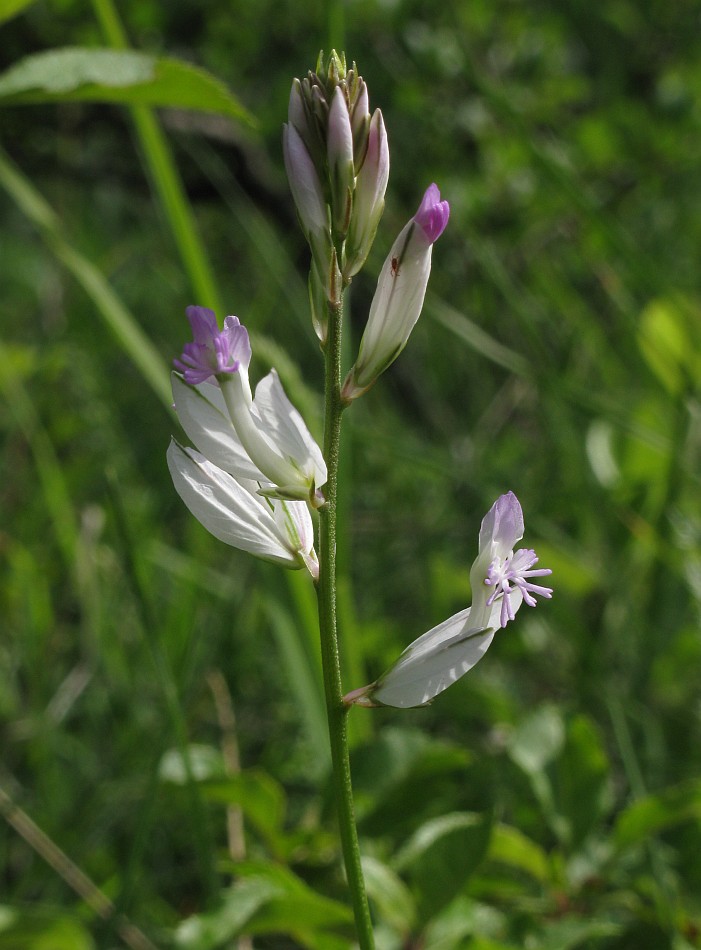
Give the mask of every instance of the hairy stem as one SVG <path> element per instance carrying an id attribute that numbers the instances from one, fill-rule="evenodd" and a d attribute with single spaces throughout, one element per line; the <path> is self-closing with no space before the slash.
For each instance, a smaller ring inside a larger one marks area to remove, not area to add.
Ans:
<path id="1" fill-rule="evenodd" d="M 346 719 L 347 711 L 343 701 L 336 616 L 336 533 L 337 491 L 342 404 L 340 396 L 341 374 L 341 339 L 342 303 L 329 306 L 328 339 L 326 349 L 324 454 L 328 470 L 328 478 L 323 490 L 328 503 L 320 510 L 320 573 L 318 585 L 318 596 L 322 659 L 327 712 L 332 759 L 333 781 L 342 848 L 355 917 L 359 946 L 363 950 L 374 950 L 374 940 L 362 869 L 354 814 Z"/>

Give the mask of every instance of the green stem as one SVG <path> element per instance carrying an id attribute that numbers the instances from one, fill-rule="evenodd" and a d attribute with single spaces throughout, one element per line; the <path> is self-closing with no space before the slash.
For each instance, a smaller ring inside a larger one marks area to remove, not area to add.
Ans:
<path id="1" fill-rule="evenodd" d="M 341 339 L 342 305 L 340 301 L 337 306 L 329 305 L 328 339 L 326 348 L 324 453 L 328 471 L 327 483 L 322 487 L 328 503 L 320 510 L 319 542 L 320 572 L 317 594 L 318 598 L 323 672 L 332 760 L 333 781 L 343 855 L 353 906 L 360 950 L 374 950 L 374 939 L 362 868 L 354 812 L 347 732 L 347 711 L 343 699 L 336 618 L 336 533 L 337 491 L 342 405 L 340 396 L 341 376 Z"/>

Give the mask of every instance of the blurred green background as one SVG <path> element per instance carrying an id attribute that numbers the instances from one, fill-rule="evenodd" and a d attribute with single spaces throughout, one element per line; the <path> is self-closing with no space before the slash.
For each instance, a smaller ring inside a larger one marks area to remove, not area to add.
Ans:
<path id="1" fill-rule="evenodd" d="M 276 365 L 293 400 L 319 436 L 323 366 L 308 316 L 305 248 L 284 177 L 280 140 L 291 79 L 314 67 L 319 49 L 342 48 L 356 61 L 388 128 L 392 162 L 387 206 L 368 265 L 350 287 L 346 365 L 353 361 L 380 265 L 394 237 L 433 180 L 451 204 L 450 226 L 437 245 L 426 308 L 401 359 L 344 418 L 340 612 L 347 689 L 373 680 L 417 635 L 469 603 L 469 573 L 481 518 L 499 493 L 513 489 L 524 507 L 527 543 L 553 571 L 554 598 L 503 631 L 480 666 L 426 710 L 350 712 L 359 825 L 380 949 L 678 950 L 701 946 L 701 507 L 699 503 L 701 340 L 701 79 L 700 8 L 695 2 L 522 0 L 181 3 L 123 0 L 116 9 L 106 0 L 3 0 L 1 9 L 0 80 L 0 743 L 0 948 L 251 947 L 348 948 L 353 942 L 331 813 L 313 590 L 308 578 L 260 564 L 210 538 L 178 500 L 165 467 L 165 447 L 178 426 L 168 406 L 167 369 L 189 334 L 183 311 L 192 302 L 237 314 L 254 333 L 254 378 Z M 141 52 L 190 62 L 225 84 L 187 97 L 188 81 L 164 80 L 170 107 L 151 114 L 142 88 L 120 105 L 104 76 L 90 87 L 90 101 L 74 101 L 60 82 L 49 97 L 27 56 L 56 47 L 117 47 L 125 42 Z M 96 883 L 105 898 L 75 893 L 68 857 Z M 66 855 L 48 866 L 46 840 L 28 818 Z"/>

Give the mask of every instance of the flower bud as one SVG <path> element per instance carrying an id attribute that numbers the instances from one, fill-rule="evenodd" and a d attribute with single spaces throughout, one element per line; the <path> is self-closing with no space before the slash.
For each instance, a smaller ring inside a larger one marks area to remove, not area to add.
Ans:
<path id="1" fill-rule="evenodd" d="M 334 231 L 337 236 L 344 237 L 348 229 L 350 219 L 354 181 L 353 137 L 347 102 L 341 87 L 337 85 L 334 91 L 329 115 L 327 141 L 327 153 L 331 199 L 332 221 Z"/>
<path id="2" fill-rule="evenodd" d="M 360 78 L 358 88 L 358 95 L 350 113 L 353 142 L 354 165 L 356 175 L 360 171 L 367 152 L 370 121 L 369 102 L 367 88 L 365 82 Z"/>
<path id="3" fill-rule="evenodd" d="M 389 152 L 387 136 L 381 112 L 378 108 L 372 116 L 369 131 L 367 149 L 364 161 L 356 180 L 351 220 L 346 245 L 346 260 L 344 268 L 344 278 L 349 279 L 361 269 L 371 248 L 384 207 L 384 199 L 389 173 Z"/>
<path id="4" fill-rule="evenodd" d="M 370 388 L 380 374 L 394 361 L 405 346 L 422 308 L 430 271 L 433 244 L 444 230 L 449 216 L 448 201 L 441 201 L 438 187 L 433 183 L 427 190 L 416 214 L 403 229 L 395 241 L 381 271 L 356 363 L 346 378 L 342 392 L 343 399 L 348 403 Z"/>
<path id="5" fill-rule="evenodd" d="M 288 106 L 288 123 L 294 126 L 302 138 L 305 139 L 305 133 L 308 127 L 307 116 L 302 89 L 302 86 L 299 79 L 295 78 L 292 84 Z"/>
<path id="6" fill-rule="evenodd" d="M 302 138 L 294 124 L 286 124 L 283 128 L 283 148 L 285 167 L 303 232 L 308 239 L 310 235 L 328 229 L 328 215 L 321 182 L 317 174 L 316 169 Z"/>

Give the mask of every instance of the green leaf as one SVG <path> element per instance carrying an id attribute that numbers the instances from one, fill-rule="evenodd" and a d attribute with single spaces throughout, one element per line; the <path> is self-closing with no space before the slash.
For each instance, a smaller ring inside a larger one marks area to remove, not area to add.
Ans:
<path id="1" fill-rule="evenodd" d="M 4 23 L 21 12 L 27 7 L 33 4 L 37 0 L 0 0 L 0 24 Z"/>
<path id="2" fill-rule="evenodd" d="M 459 948 L 468 947 L 473 950 L 516 950 L 516 945 L 503 943 L 497 939 L 507 931 L 506 916 L 499 910 L 465 897 L 458 897 L 447 907 L 430 921 L 423 934 L 422 947 L 426 950 L 455 950 Z"/>
<path id="3" fill-rule="evenodd" d="M 668 391 L 675 393 L 682 391 L 689 380 L 698 381 L 701 364 L 698 355 L 698 307 L 680 298 L 674 299 L 659 298 L 650 302 L 641 313 L 638 332 L 641 351 L 648 364 Z"/>
<path id="4" fill-rule="evenodd" d="M 529 775 L 541 773 L 548 763 L 555 758 L 563 746 L 565 735 L 565 730 L 560 711 L 555 706 L 544 705 L 533 713 L 519 725 L 510 738 L 508 749 L 511 758 L 525 772 Z"/>
<path id="5" fill-rule="evenodd" d="M 421 919 L 428 920 L 444 907 L 462 890 L 470 876 L 482 861 L 487 851 L 491 830 L 491 816 L 459 812 L 445 815 L 429 820 L 420 827 L 396 857 L 393 863 L 396 870 L 408 874 L 417 893 Z"/>
<path id="6" fill-rule="evenodd" d="M 119 343 L 164 405 L 169 408 L 172 404 L 170 375 L 160 354 L 97 268 L 66 241 L 62 222 L 30 182 L 0 149 L 0 184 L 39 231 L 56 258 L 77 281 L 96 305 L 97 312 L 116 337 Z"/>
<path id="7" fill-rule="evenodd" d="M 258 909 L 281 892 L 280 886 L 274 881 L 261 876 L 239 881 L 224 893 L 221 905 L 215 909 L 206 913 L 194 915 L 183 921 L 175 931 L 175 945 L 182 950 L 209 950 L 238 935 Z"/>
<path id="8" fill-rule="evenodd" d="M 613 833 L 613 841 L 620 848 L 646 843 L 650 837 L 686 821 L 701 819 L 701 781 L 696 780 L 665 790 L 658 794 L 647 796 L 633 803 L 620 814 Z"/>
<path id="9" fill-rule="evenodd" d="M 565 728 L 560 710 L 553 705 L 543 705 L 520 724 L 509 739 L 508 752 L 513 761 L 527 774 L 535 797 L 538 802 L 545 817 L 559 839 L 566 840 L 569 835 L 569 826 L 557 812 L 555 805 L 552 785 L 546 768 L 559 754 L 563 746 L 565 735 Z"/>
<path id="10" fill-rule="evenodd" d="M 0 905 L 0 933 L 10 928 L 17 921 L 18 915 L 17 911 L 12 907 L 5 905 Z"/>
<path id="11" fill-rule="evenodd" d="M 261 770 L 252 769 L 213 783 L 208 783 L 203 790 L 206 799 L 239 806 L 247 817 L 267 839 L 276 838 L 282 828 L 286 806 L 284 790 L 271 776 Z"/>
<path id="12" fill-rule="evenodd" d="M 262 880 L 277 887 L 272 898 L 256 912 L 247 925 L 247 932 L 252 934 L 283 933 L 290 935 L 300 943 L 310 948 L 325 947 L 323 931 L 327 928 L 351 924 L 353 917 L 351 910 L 343 904 L 319 894 L 313 890 L 291 871 L 283 866 L 251 861 L 236 865 L 235 870 L 240 877 L 246 879 Z"/>
<path id="13" fill-rule="evenodd" d="M 353 763 L 356 813 L 366 827 L 372 817 L 372 827 L 382 828 L 385 833 L 398 823 L 407 822 L 414 799 L 418 799 L 417 807 L 423 807 L 426 801 L 427 783 L 433 778 L 463 769 L 470 762 L 470 754 L 463 747 L 429 737 L 421 731 L 412 729 L 386 728 L 379 738 L 355 750 Z M 396 802 L 401 798 L 402 808 L 398 811 Z"/>
<path id="14" fill-rule="evenodd" d="M 64 917 L 57 920 L 49 927 L 32 941 L 31 950 L 93 950 L 94 943 L 90 935 L 82 924 L 71 918 Z"/>
<path id="15" fill-rule="evenodd" d="M 615 936 L 620 933 L 621 925 L 605 920 L 569 918 L 547 924 L 539 934 L 535 944 L 539 950 L 572 950 L 587 941 L 587 946 L 591 946 L 590 941 L 595 939 Z"/>
<path id="16" fill-rule="evenodd" d="M 87 101 L 159 107 L 170 107 L 217 113 L 255 125 L 254 120 L 225 85 L 205 71 L 189 64 L 170 58 L 159 57 L 136 51 L 93 48 L 68 47 L 29 55 L 0 75 L 0 99 L 6 104 L 19 104 L 74 101 Z"/>
<path id="17" fill-rule="evenodd" d="M 416 906 L 410 891 L 393 870 L 386 864 L 373 857 L 367 856 L 362 859 L 362 867 L 368 895 L 377 908 L 379 918 L 403 936 L 408 936 L 414 924 L 416 916 Z"/>
<path id="18" fill-rule="evenodd" d="M 502 823 L 494 824 L 486 859 L 504 865 L 528 875 L 543 885 L 550 881 L 550 867 L 547 854 L 540 846 L 514 827 Z"/>
<path id="19" fill-rule="evenodd" d="M 251 934 L 283 933 L 292 937 L 304 946 L 320 950 L 337 945 L 333 939 L 328 940 L 323 932 L 326 927 L 347 926 L 352 920 L 352 912 L 344 905 L 316 893 L 287 868 L 263 861 L 235 864 L 236 883 L 224 893 L 221 905 L 213 911 L 191 916 L 176 929 L 176 946 L 182 950 L 212 950 L 242 933 Z"/>
<path id="20" fill-rule="evenodd" d="M 94 950 L 94 942 L 84 925 L 76 918 L 36 904 L 31 912 L 22 913 L 9 906 L 0 906 L 0 950 Z"/>

